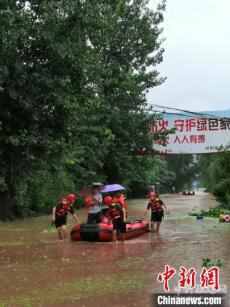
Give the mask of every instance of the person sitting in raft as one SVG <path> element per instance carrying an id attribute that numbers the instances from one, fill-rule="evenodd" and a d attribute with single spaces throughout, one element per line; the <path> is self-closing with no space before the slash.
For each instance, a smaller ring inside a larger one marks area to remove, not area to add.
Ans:
<path id="1" fill-rule="evenodd" d="M 100 223 L 107 224 L 111 224 L 111 220 L 109 212 L 109 208 L 107 206 L 103 206 L 102 208 L 100 220 Z"/>
<path id="2" fill-rule="evenodd" d="M 71 194 L 66 197 L 64 197 L 58 202 L 57 206 L 53 207 L 52 216 L 52 223 L 54 223 L 57 229 L 58 234 L 58 238 L 61 240 L 65 240 L 66 239 L 68 235 L 66 227 L 67 221 L 67 217 L 68 213 L 71 213 L 74 219 L 77 223 L 81 223 L 78 217 L 74 212 L 73 206 L 72 206 L 76 199 L 76 194 L 74 198 L 73 194 Z"/>
<path id="3" fill-rule="evenodd" d="M 119 233 L 121 236 L 121 240 L 124 241 L 124 235 L 126 231 L 126 223 L 125 225 L 126 219 L 126 212 L 124 207 L 122 207 L 122 205 L 118 203 L 113 203 L 112 201 L 112 203 L 109 207 L 109 216 L 113 224 L 113 241 L 117 241 Z"/>
<path id="4" fill-rule="evenodd" d="M 149 200 L 145 213 L 145 217 L 149 209 L 151 209 L 151 226 L 150 230 L 153 232 L 156 231 L 156 233 L 159 233 L 160 227 L 164 214 L 164 209 L 167 210 L 167 208 L 166 206 L 161 199 L 160 199 L 158 194 L 154 192 L 151 192 L 149 195 Z M 155 227 L 155 223 L 156 225 L 156 230 Z"/>
<path id="5" fill-rule="evenodd" d="M 92 186 L 92 193 L 89 205 L 88 206 L 88 216 L 87 223 L 90 224 L 95 223 L 99 223 L 100 221 L 101 210 L 102 200 L 102 196 L 100 192 L 101 190 L 102 184 L 100 183 L 94 183 Z"/>

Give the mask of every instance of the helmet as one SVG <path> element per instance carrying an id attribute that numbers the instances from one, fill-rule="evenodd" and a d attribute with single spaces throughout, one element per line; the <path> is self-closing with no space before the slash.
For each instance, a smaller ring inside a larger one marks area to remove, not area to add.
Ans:
<path id="1" fill-rule="evenodd" d="M 86 196 L 84 199 L 84 203 L 86 207 L 89 207 L 93 205 L 93 200 L 91 196 Z"/>
<path id="2" fill-rule="evenodd" d="M 99 182 L 94 182 L 93 184 L 92 182 L 92 187 L 102 187 L 103 185 L 103 183 Z"/>
<path id="3" fill-rule="evenodd" d="M 76 195 L 72 193 L 70 195 L 69 193 L 66 197 L 67 199 L 70 203 L 74 203 L 75 202 L 77 197 L 76 196 Z"/>
<path id="4" fill-rule="evenodd" d="M 60 201 L 61 204 L 66 205 L 70 203 L 67 197 L 62 197 Z"/>
<path id="5" fill-rule="evenodd" d="M 113 200 L 111 196 L 105 196 L 103 200 L 104 204 L 108 206 L 110 206 L 111 205 Z"/>

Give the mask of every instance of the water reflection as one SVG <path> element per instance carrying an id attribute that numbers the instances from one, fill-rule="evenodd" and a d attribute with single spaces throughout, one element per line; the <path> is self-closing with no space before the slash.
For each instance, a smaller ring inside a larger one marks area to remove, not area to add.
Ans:
<path id="1" fill-rule="evenodd" d="M 179 196 L 167 197 L 165 201 L 171 212 L 170 216 L 163 222 L 160 234 L 148 233 L 140 237 L 124 242 L 113 243 L 63 242 L 57 242 L 55 232 L 44 232 L 48 224 L 49 218 L 45 217 L 34 219 L 24 223 L 18 222 L 7 225 L 0 225 L 2 236 L 0 244 L 0 266 L 1 272 L 0 281 L 3 286 L 0 290 L 0 297 L 5 300 L 22 295 L 33 297 L 38 300 L 39 294 L 39 289 L 44 290 L 48 287 L 54 294 L 56 300 L 53 304 L 47 302 L 43 305 L 47 307 L 68 306 L 78 306 L 70 301 L 60 302 L 60 298 L 55 291 L 55 285 L 62 284 L 72 285 L 76 280 L 84 285 L 84 281 L 101 282 L 99 289 L 106 289 L 103 295 L 94 293 L 92 289 L 98 289 L 96 285 L 92 286 L 89 296 L 81 298 L 81 305 L 94 306 L 109 302 L 111 306 L 134 306 L 134 300 L 137 305 L 143 305 L 143 295 L 147 297 L 151 289 L 160 289 L 160 285 L 156 281 L 156 276 L 166 263 L 177 267 L 182 264 L 188 267 L 193 266 L 200 269 L 203 258 L 222 259 L 224 263 L 223 281 L 230 287 L 230 264 L 229 260 L 230 244 L 230 231 L 229 224 L 219 224 L 215 219 L 206 219 L 199 221 L 187 214 L 195 208 L 206 209 L 215 205 L 215 201 L 207 193 L 193 197 L 183 197 Z M 131 201 L 130 215 L 142 216 L 146 201 Z M 121 292 L 118 299 L 115 284 L 124 282 L 124 287 L 127 292 L 135 290 L 135 300 Z M 81 289 L 75 286 L 79 297 L 84 296 Z M 80 212 L 83 221 L 84 213 Z M 111 283 L 111 289 L 108 288 L 108 283 Z M 35 289 L 37 293 L 31 294 Z M 104 279 L 107 283 L 105 288 Z"/>

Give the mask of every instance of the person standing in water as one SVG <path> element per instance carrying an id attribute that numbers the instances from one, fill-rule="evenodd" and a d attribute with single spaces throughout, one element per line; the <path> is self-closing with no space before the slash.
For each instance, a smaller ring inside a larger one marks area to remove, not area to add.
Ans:
<path id="1" fill-rule="evenodd" d="M 126 196 L 121 192 L 117 192 L 113 197 L 112 199 L 112 203 L 118 204 L 120 205 L 123 210 L 124 208 L 125 216 L 126 220 L 128 217 L 128 205 L 126 200 Z"/>
<path id="2" fill-rule="evenodd" d="M 92 186 L 91 200 L 89 206 L 88 212 L 88 216 L 87 223 L 90 224 L 95 223 L 99 223 L 100 219 L 102 202 L 102 198 L 101 191 L 103 184 L 101 183 L 93 183 Z"/>
<path id="3" fill-rule="evenodd" d="M 71 213 L 74 219 L 77 223 L 81 223 L 78 217 L 74 212 L 73 206 L 72 206 L 76 199 L 76 196 L 73 194 L 71 194 L 66 197 L 64 197 L 58 202 L 57 206 L 53 207 L 52 216 L 52 223 L 56 225 L 59 240 L 64 240 L 67 238 L 68 234 L 66 226 L 67 222 L 67 217 L 68 213 Z"/>
<path id="4" fill-rule="evenodd" d="M 126 211 L 124 206 L 121 205 L 123 204 L 113 202 L 113 200 L 111 200 L 111 204 L 109 207 L 109 211 L 108 213 L 113 225 L 113 241 L 115 241 L 115 243 L 118 239 L 119 234 L 121 238 L 121 241 L 124 241 L 126 230 Z"/>
<path id="5" fill-rule="evenodd" d="M 147 214 L 148 210 L 151 210 L 151 225 L 150 229 L 152 232 L 156 231 L 156 233 L 159 233 L 161 223 L 164 216 L 164 209 L 167 210 L 167 208 L 166 206 L 161 199 L 160 199 L 158 194 L 154 192 L 150 192 L 149 195 L 149 200 L 145 213 L 145 217 Z M 156 227 L 155 229 L 155 225 L 156 223 Z"/>

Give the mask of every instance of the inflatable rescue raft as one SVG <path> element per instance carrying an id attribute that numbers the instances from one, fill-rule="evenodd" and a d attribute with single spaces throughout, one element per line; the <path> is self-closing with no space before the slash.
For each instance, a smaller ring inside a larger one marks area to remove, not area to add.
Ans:
<path id="1" fill-rule="evenodd" d="M 107 242 L 112 241 L 113 235 L 113 225 L 111 224 L 101 223 L 95 224 L 78 224 L 73 227 L 71 231 L 71 240 L 74 241 L 96 241 Z M 149 231 L 149 223 L 146 221 L 141 220 L 137 220 L 133 222 L 127 222 L 126 225 L 126 231 L 124 235 L 124 239 L 127 240 L 137 237 Z M 121 236 L 118 235 L 118 240 L 121 240 Z"/>

